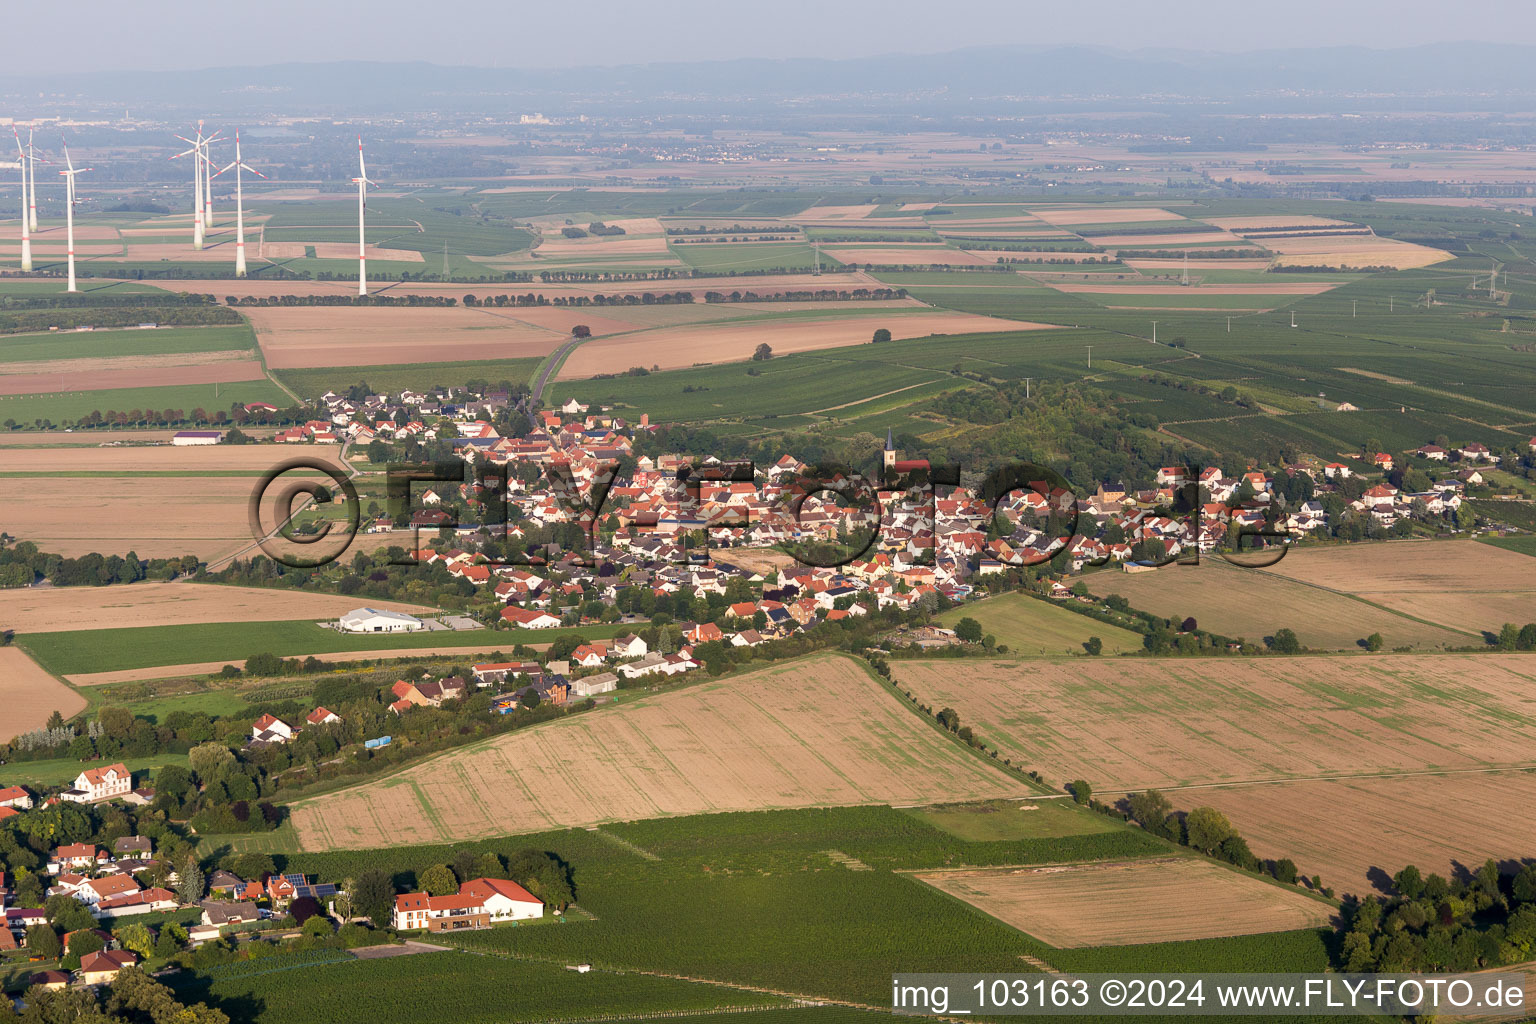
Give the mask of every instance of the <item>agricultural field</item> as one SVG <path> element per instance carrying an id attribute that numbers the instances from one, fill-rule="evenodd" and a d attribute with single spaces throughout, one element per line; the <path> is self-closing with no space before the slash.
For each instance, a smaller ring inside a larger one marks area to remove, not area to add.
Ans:
<path id="1" fill-rule="evenodd" d="M 625 372 L 630 367 L 677 369 L 701 364 L 748 361 L 759 344 L 768 344 L 776 355 L 869 344 L 876 329 L 890 329 L 893 340 L 1044 328 L 1049 326 L 952 312 L 912 312 L 905 310 L 811 319 L 796 319 L 660 328 L 582 344 L 562 365 L 559 377 L 567 379 Z"/>
<path id="2" fill-rule="evenodd" d="M 21 648 L 0 646 L 0 703 L 7 709 L 0 724 L 0 743 L 7 743 L 18 734 L 43 727 L 56 710 L 67 720 L 85 707 L 85 699 L 40 667 Z"/>
<path id="3" fill-rule="evenodd" d="M 1392 611 L 1474 634 L 1486 631 L 1497 632 L 1502 623 L 1536 621 L 1536 569 L 1519 551 L 1465 541 L 1389 542 L 1294 550 L 1268 572 L 1320 588 L 1346 593 Z"/>
<path id="4" fill-rule="evenodd" d="M 757 670 L 735 678 L 626 702 L 460 750 L 384 780 L 301 802 L 294 807 L 293 821 L 306 850 L 364 848 L 389 841 L 441 842 L 514 832 L 633 819 L 776 807 L 805 807 L 1027 795 L 1030 789 L 932 730 L 883 690 L 857 661 L 832 654 Z"/>
<path id="5" fill-rule="evenodd" d="M 88 622 L 95 629 L 134 627 L 145 628 L 235 620 L 245 622 L 291 620 L 297 615 L 329 620 L 363 605 L 425 615 L 434 610 L 401 602 L 300 591 L 253 588 L 184 582 L 168 583 L 146 582 L 102 587 L 82 586 L 0 590 L 0 627 L 27 634 L 73 630 Z"/>
<path id="6" fill-rule="evenodd" d="M 622 626 L 600 625 L 534 631 L 434 630 L 392 634 L 347 634 L 324 628 L 314 619 L 247 622 L 235 621 L 17 634 L 17 641 L 51 671 L 67 676 L 178 666 L 195 660 L 221 664 L 241 660 L 262 652 L 286 657 L 363 652 L 432 650 L 437 649 L 479 649 L 494 645 L 509 648 L 519 641 L 550 642 L 563 634 L 576 633 L 593 640 L 622 635 Z M 347 608 L 357 607 L 362 601 L 354 599 Z"/>
<path id="7" fill-rule="evenodd" d="M 1260 857 L 1291 857 L 1307 875 L 1320 874 L 1325 885 L 1361 895 L 1391 891 L 1390 878 L 1408 864 L 1449 877 L 1475 871 L 1490 857 L 1505 866 L 1526 863 L 1532 855 L 1529 822 L 1509 809 L 1527 806 L 1536 796 L 1536 771 L 1526 770 L 1454 773 L 1411 773 L 1397 776 L 1291 781 L 1274 784 L 1167 791 L 1176 807 L 1213 806 L 1224 812 Z"/>
<path id="8" fill-rule="evenodd" d="M 1104 816 L 1088 812 L 1067 800 L 992 800 L 967 803 L 950 803 L 903 810 L 923 822 L 968 842 L 1000 842 L 1117 832 L 1121 826 Z"/>
<path id="9" fill-rule="evenodd" d="M 1293 558 L 1307 553 L 1307 561 L 1317 565 L 1351 550 L 1353 546 L 1290 550 L 1278 565 L 1269 570 L 1239 569 L 1218 558 L 1204 558 L 1198 566 L 1170 565 L 1151 572 L 1134 573 L 1102 572 L 1090 578 L 1089 585 L 1095 596 L 1122 595 L 1137 609 L 1180 620 L 1193 616 L 1201 629 L 1257 644 L 1283 626 L 1295 631 L 1302 645 L 1313 650 L 1359 650 L 1361 640 L 1379 631 L 1389 648 L 1407 646 L 1423 649 L 1452 648 L 1480 644 L 1481 634 L 1396 611 L 1373 599 L 1369 602 L 1346 593 L 1308 584 L 1285 574 Z"/>
<path id="10" fill-rule="evenodd" d="M 1121 862 L 918 873 L 915 877 L 1052 946 L 1070 948 L 1191 940 L 1324 927 L 1335 915 L 1334 907 L 1293 887 L 1280 886 L 1216 863 L 1187 856 Z"/>
<path id="11" fill-rule="evenodd" d="M 544 357 L 569 338 L 572 326 L 587 323 L 596 335 L 628 329 L 626 324 L 604 318 L 600 312 L 549 307 L 514 308 L 446 307 L 260 307 L 244 310 L 252 322 L 268 365 L 277 370 L 335 366 L 349 367 Z"/>
<path id="12" fill-rule="evenodd" d="M 1518 654 L 1328 657 L 1161 659 L 1133 662 L 1090 660 L 1025 663 L 966 659 L 962 673 L 948 660 L 892 662 L 894 682 L 927 706 L 955 708 L 962 723 L 1016 764 L 1038 771 L 1055 784 L 1082 777 L 1102 791 L 1426 771 L 1457 771 L 1530 765 L 1536 718 L 1528 710 L 1530 659 Z"/>
<path id="13" fill-rule="evenodd" d="M 948 610 L 937 618 L 941 625 L 952 627 L 962 618 L 971 618 L 980 622 L 985 633 L 995 636 L 999 644 L 1008 646 L 1009 654 L 1017 656 L 1081 654 L 1089 637 L 1098 636 L 1103 643 L 1103 654 L 1108 655 L 1139 651 L 1143 647 L 1141 635 L 1130 630 L 1106 624 L 1032 597 L 1016 594 L 1007 594 Z"/>

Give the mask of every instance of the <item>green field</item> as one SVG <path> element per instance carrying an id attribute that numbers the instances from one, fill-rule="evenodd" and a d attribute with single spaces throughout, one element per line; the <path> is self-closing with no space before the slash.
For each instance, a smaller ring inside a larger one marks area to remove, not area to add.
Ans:
<path id="1" fill-rule="evenodd" d="M 793 271 L 811 270 L 814 266 L 815 256 L 812 245 L 797 243 L 739 243 L 684 244 L 670 247 L 672 252 L 689 266 L 700 270 L 727 274 L 740 271 L 780 268 Z M 823 248 L 821 255 L 821 264 L 824 268 L 839 265 L 838 261 Z"/>
<path id="2" fill-rule="evenodd" d="M 164 328 L 152 330 L 105 330 L 86 332 L 64 331 L 42 334 L 17 335 L 0 338 L 0 363 L 89 358 L 122 357 L 221 351 L 250 350 L 256 347 L 255 336 L 248 324 L 231 326 Z M 17 367 L 17 372 L 25 372 L 25 368 Z"/>
<path id="3" fill-rule="evenodd" d="M 629 627 L 605 624 L 566 629 L 516 630 L 426 631 L 402 634 L 345 634 L 322 628 L 309 619 L 284 621 L 211 623 L 28 634 L 17 636 L 17 642 L 51 672 L 61 675 L 167 666 L 190 663 L 241 660 L 262 652 L 291 657 L 313 654 L 371 650 L 403 650 L 439 647 L 511 647 L 517 643 L 547 644 L 563 634 L 576 633 L 594 640 L 623 635 Z"/>
<path id="4" fill-rule="evenodd" d="M 942 625 L 953 627 L 961 618 L 970 617 L 980 622 L 985 633 L 994 635 L 1000 645 L 1007 645 L 1010 655 L 1029 656 L 1044 654 L 1081 654 L 1089 637 L 1098 636 L 1102 641 L 1105 656 L 1143 650 L 1142 636 L 1138 633 L 1097 621 L 1034 597 L 1020 594 L 1006 594 L 949 610 L 940 615 L 938 620 Z"/>
<path id="5" fill-rule="evenodd" d="M 524 962 L 448 951 L 394 958 L 290 965 L 275 958 L 263 972 L 264 960 L 214 969 L 209 976 L 179 975 L 171 982 L 181 1001 L 241 1006 L 240 1024 L 361 1024 L 406 1019 L 423 1024 L 518 1024 L 522 1022 L 601 1019 L 604 1014 L 635 1014 L 650 1011 L 706 1011 L 732 1007 L 789 1005 L 782 998 L 711 985 L 637 974 L 598 971 L 580 975 L 553 964 Z"/>
<path id="6" fill-rule="evenodd" d="M 991 801 L 961 804 L 943 804 L 920 808 L 907 809 L 907 813 L 926 823 L 968 842 L 1011 841 L 1062 837 L 1116 832 L 1121 827 L 1112 820 L 1079 807 L 1069 801 L 1056 799 Z"/>
<path id="7" fill-rule="evenodd" d="M 158 387 L 80 391 L 19 395 L 0 395 L 0 426 L 13 419 L 20 427 L 32 427 L 37 419 L 46 419 L 57 425 L 82 418 L 93 412 L 178 409 L 189 415 L 196 408 L 228 410 L 235 403 L 267 402 L 281 409 L 293 406 L 293 400 L 271 381 L 262 379 L 221 384 L 173 385 Z"/>
<path id="8" fill-rule="evenodd" d="M 276 371 L 274 375 L 296 393 L 305 398 L 316 398 L 328 391 L 341 392 L 354 385 L 366 382 L 374 393 L 397 393 L 404 389 L 423 389 L 435 386 L 456 387 L 476 379 L 496 385 L 503 381 L 518 383 L 530 383 L 542 359 L 526 358 L 508 360 L 424 363 L 401 366 L 332 367 L 313 369 L 287 369 Z"/>
<path id="9" fill-rule="evenodd" d="M 1536 557 L 1536 537 L 1530 536 L 1511 536 L 1502 538 L 1488 537 L 1478 538 L 1481 542 L 1509 550 Z"/>

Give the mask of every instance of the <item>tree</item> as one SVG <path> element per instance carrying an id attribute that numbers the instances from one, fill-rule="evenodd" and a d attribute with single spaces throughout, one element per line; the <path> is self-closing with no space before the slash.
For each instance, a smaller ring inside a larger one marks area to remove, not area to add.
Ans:
<path id="1" fill-rule="evenodd" d="M 1097 656 L 1101 655 L 1103 647 L 1103 643 L 1101 638 L 1097 636 L 1091 636 L 1086 643 L 1086 649 L 1089 654 L 1093 656 Z"/>
<path id="2" fill-rule="evenodd" d="M 178 898 L 183 905 L 192 905 L 201 901 L 205 893 L 205 879 L 195 856 L 189 854 L 180 872 L 176 890 Z"/>
<path id="3" fill-rule="evenodd" d="M 26 932 L 25 944 L 29 952 L 49 960 L 57 959 L 62 951 L 59 935 L 52 927 L 46 924 L 40 924 L 29 927 Z"/>
<path id="4" fill-rule="evenodd" d="M 773 356 L 773 352 L 771 346 L 766 343 L 760 343 L 755 349 L 751 359 L 754 361 L 769 361 Z"/>
<path id="5" fill-rule="evenodd" d="M 1394 886 L 1401 895 L 1410 900 L 1417 900 L 1426 887 L 1420 871 L 1415 865 L 1408 865 L 1398 872 L 1393 878 Z"/>
<path id="6" fill-rule="evenodd" d="M 1138 793 L 1132 794 L 1128 799 L 1130 813 L 1132 818 L 1148 830 L 1159 834 L 1165 820 L 1172 812 L 1172 804 L 1164 794 L 1154 788 Z"/>
<path id="7" fill-rule="evenodd" d="M 872 343 L 880 343 L 892 341 L 892 335 L 890 330 L 885 328 L 880 328 L 875 330 L 872 339 Z"/>
<path id="8" fill-rule="evenodd" d="M 1519 638 L 1519 628 L 1512 623 L 1505 623 L 1501 628 L 1496 642 L 1499 649 L 1506 651 L 1517 649 Z"/>
<path id="9" fill-rule="evenodd" d="M 571 337 L 576 338 L 583 339 L 591 337 L 591 330 L 590 326 L 582 324 L 577 324 L 572 327 L 571 332 Z"/>
<path id="10" fill-rule="evenodd" d="M 459 884 L 452 870 L 446 865 L 438 864 L 424 870 L 418 880 L 419 887 L 431 896 L 445 896 L 457 893 Z"/>
<path id="11" fill-rule="evenodd" d="M 1287 654 L 1294 654 L 1299 652 L 1300 644 L 1296 634 L 1290 628 L 1281 628 L 1276 630 L 1271 641 L 1271 648 L 1278 653 Z"/>
<path id="12" fill-rule="evenodd" d="M 1378 652 L 1382 650 L 1384 646 L 1384 638 L 1380 632 L 1375 632 L 1365 638 L 1364 645 L 1366 650 L 1370 652 Z"/>
<path id="13" fill-rule="evenodd" d="M 1298 877 L 1298 868 L 1290 858 L 1282 858 L 1275 862 L 1273 874 L 1277 880 L 1287 884 L 1294 884 Z"/>
<path id="14" fill-rule="evenodd" d="M 964 617 L 955 625 L 955 634 L 958 639 L 970 643 L 980 642 L 983 635 L 983 628 L 979 621 L 969 617 Z"/>
<path id="15" fill-rule="evenodd" d="M 1092 797 L 1092 786 L 1087 780 L 1077 779 L 1068 784 L 1068 788 L 1072 794 L 1074 802 L 1080 805 L 1086 805 Z"/>
<path id="16" fill-rule="evenodd" d="M 310 919 L 318 916 L 323 918 L 324 908 L 315 897 L 305 896 L 293 900 L 289 907 L 289 914 L 301 925 L 307 923 Z"/>
<path id="17" fill-rule="evenodd" d="M 353 902 L 358 913 L 370 919 L 376 927 L 388 927 L 391 923 L 395 892 L 391 877 L 380 869 L 371 869 L 358 876 L 353 894 Z"/>
<path id="18" fill-rule="evenodd" d="M 323 914 L 314 914 L 306 919 L 301 930 L 304 936 L 310 938 L 328 938 L 334 933 L 331 923 Z"/>
<path id="19" fill-rule="evenodd" d="M 1203 806 L 1190 811 L 1185 820 L 1189 846 L 1209 854 L 1218 849 L 1223 841 L 1235 834 L 1234 830 L 1226 816 L 1213 807 Z"/>
<path id="20" fill-rule="evenodd" d="M 146 959 L 152 956 L 154 949 L 154 938 L 145 924 L 137 922 L 132 922 L 114 931 L 114 936 L 123 948 L 136 953 Z"/>
<path id="21" fill-rule="evenodd" d="M 78 969 L 80 959 L 92 953 L 102 951 L 106 944 L 94 929 L 82 929 L 75 931 L 70 935 L 68 945 L 64 952 L 64 957 L 61 964 L 71 970 Z"/>
<path id="22" fill-rule="evenodd" d="M 220 767 L 234 762 L 234 756 L 228 747 L 216 742 L 207 742 L 194 747 L 188 753 L 189 763 L 195 773 L 205 784 L 212 779 Z"/>

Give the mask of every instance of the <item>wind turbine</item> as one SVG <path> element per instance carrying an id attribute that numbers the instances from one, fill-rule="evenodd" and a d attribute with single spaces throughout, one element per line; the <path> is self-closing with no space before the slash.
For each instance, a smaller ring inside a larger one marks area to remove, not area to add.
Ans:
<path id="1" fill-rule="evenodd" d="M 91 168 L 74 169 L 66 145 L 61 138 L 67 169 L 57 172 L 66 177 L 67 191 L 66 209 L 67 227 L 68 292 L 77 292 L 76 281 L 73 223 L 73 208 L 76 202 L 75 193 L 75 177 L 79 174 L 93 169 Z"/>
<path id="2" fill-rule="evenodd" d="M 212 177 L 214 173 L 211 155 L 211 144 L 218 139 L 218 132 L 204 141 L 204 146 L 201 158 L 201 166 L 204 177 L 204 185 L 203 189 L 204 207 L 203 225 L 205 237 L 212 234 L 213 224 L 213 217 L 211 204 L 212 194 Z"/>
<path id="3" fill-rule="evenodd" d="M 246 274 L 245 247 L 243 231 L 243 200 L 242 171 L 248 171 L 262 178 L 267 176 L 242 163 L 238 130 L 235 134 L 235 160 L 214 174 L 214 178 L 231 169 L 236 170 L 236 253 L 235 274 L 236 278 L 244 278 Z"/>
<path id="4" fill-rule="evenodd" d="M 19 134 L 13 124 L 13 133 L 18 149 L 20 159 L 19 164 L 22 174 L 21 260 L 20 266 L 23 273 L 33 270 L 28 212 L 28 158 L 19 138 Z"/>
<path id="5" fill-rule="evenodd" d="M 359 176 L 351 180 L 358 185 L 359 218 L 359 296 L 367 296 L 365 246 L 365 210 L 366 204 L 365 195 L 368 184 L 378 187 L 378 183 L 372 181 L 367 177 L 364 159 L 362 141 L 359 134 L 358 140 L 359 162 Z"/>
<path id="6" fill-rule="evenodd" d="M 171 157 L 172 161 L 187 156 L 193 156 L 194 185 L 193 220 L 193 248 L 200 251 L 204 246 L 204 238 L 208 224 L 204 217 L 211 215 L 210 203 L 205 202 L 204 184 L 206 176 L 207 146 L 218 138 L 217 133 L 207 138 L 203 137 L 203 122 L 199 121 L 195 140 L 179 135 L 174 137 L 189 144 L 190 148 Z"/>

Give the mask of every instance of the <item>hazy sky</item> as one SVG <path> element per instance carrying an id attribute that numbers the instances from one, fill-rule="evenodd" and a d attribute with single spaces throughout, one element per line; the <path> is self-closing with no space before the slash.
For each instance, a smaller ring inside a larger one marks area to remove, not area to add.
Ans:
<path id="1" fill-rule="evenodd" d="M 933 0 L 769 0 L 760 4 L 728 0 L 584 0 L 556 3 L 521 0 L 195 0 L 155 0 L 139 6 L 115 0 L 76 0 L 64 8 L 52 3 L 6 3 L 6 34 L 35 44 L 6 46 L 3 73 L 58 72 L 61 57 L 80 70 L 152 70 L 346 59 L 411 60 L 498 67 L 561 67 L 753 56 L 829 57 L 941 51 L 976 45 L 1085 43 L 1124 49 L 1167 47 L 1229 51 L 1345 44 L 1386 48 L 1452 40 L 1536 43 L 1536 4 L 1529 0 L 1477 0 L 1464 6 L 1419 0 L 1189 0 L 1159 3 L 1142 0 L 971 0 L 951 4 Z"/>

